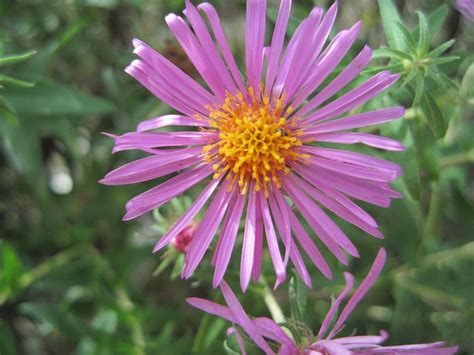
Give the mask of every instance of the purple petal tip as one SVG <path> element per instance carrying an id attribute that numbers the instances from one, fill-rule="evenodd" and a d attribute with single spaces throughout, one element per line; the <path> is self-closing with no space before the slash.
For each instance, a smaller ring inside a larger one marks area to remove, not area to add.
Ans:
<path id="1" fill-rule="evenodd" d="M 132 43 L 135 48 L 139 46 L 144 45 L 145 43 L 139 39 L 135 38 L 132 41 Z"/>

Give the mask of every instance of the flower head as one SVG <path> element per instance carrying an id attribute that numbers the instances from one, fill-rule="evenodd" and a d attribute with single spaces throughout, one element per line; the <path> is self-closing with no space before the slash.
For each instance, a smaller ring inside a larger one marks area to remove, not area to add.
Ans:
<path id="1" fill-rule="evenodd" d="M 318 269 L 328 278 L 332 277 L 330 269 L 310 236 L 313 232 L 341 263 L 348 264 L 346 253 L 357 258 L 358 252 L 353 243 L 322 208 L 328 210 L 374 237 L 382 238 L 376 221 L 352 200 L 358 200 L 385 207 L 401 195 L 391 189 L 389 183 L 401 174 L 400 168 L 391 162 L 346 150 L 323 147 L 326 142 L 344 145 L 358 143 L 381 149 L 399 151 L 404 149 L 403 145 L 391 139 L 350 130 L 390 121 L 404 116 L 404 108 L 395 107 L 360 113 L 351 112 L 392 85 L 398 77 L 385 70 L 349 90 L 344 88 L 362 72 L 371 59 L 371 50 L 367 46 L 328 84 L 322 85 L 345 56 L 358 36 L 360 23 L 340 32 L 325 46 L 338 11 L 335 3 L 326 13 L 320 8 L 315 8 L 299 26 L 285 46 L 285 35 L 291 8 L 291 0 L 282 0 L 271 42 L 265 48 L 266 0 L 248 0 L 245 35 L 245 75 L 241 75 L 231 52 L 216 10 L 207 2 L 196 7 L 187 0 L 184 14 L 189 22 L 174 14 L 167 15 L 166 21 L 177 40 L 204 81 L 205 87 L 199 84 L 142 41 L 134 40 L 134 51 L 141 59 L 133 61 L 126 71 L 156 96 L 179 113 L 150 119 L 139 124 L 137 131 L 115 137 L 114 152 L 135 149 L 151 155 L 111 171 L 101 182 L 116 185 L 141 182 L 177 173 L 161 184 L 131 199 L 126 206 L 125 220 L 132 219 L 161 206 L 198 183 L 206 181 L 207 185 L 191 206 L 156 245 L 155 252 L 171 242 L 202 210 L 206 211 L 187 250 L 182 276 L 188 279 L 200 263 L 220 228 L 212 262 L 215 267 L 213 285 L 217 286 L 222 281 L 236 243 L 241 218 L 245 220 L 241 259 L 241 286 L 245 291 L 251 279 L 258 280 L 261 271 L 263 242 L 265 238 L 277 277 L 276 286 L 285 279 L 287 262 L 292 262 L 306 284 L 311 288 L 311 280 L 299 248 L 303 249 Z M 153 131 L 166 126 L 198 127 L 165 133 Z M 309 234 L 301 223 L 299 213 L 313 230 Z"/>
<path id="2" fill-rule="evenodd" d="M 275 352 L 266 341 L 270 340 L 278 345 L 276 352 L 281 355 L 317 355 L 388 354 L 392 355 L 401 354 L 428 354 L 451 355 L 457 351 L 457 347 L 444 348 L 444 342 L 384 347 L 380 345 L 388 338 L 388 333 L 380 330 L 380 335 L 362 336 L 336 337 L 342 329 L 347 318 L 375 282 L 381 271 L 386 259 L 385 249 L 381 248 L 367 276 L 350 298 L 336 319 L 338 309 L 353 287 L 354 279 L 350 273 L 344 272 L 346 284 L 345 288 L 332 304 L 318 332 L 317 336 L 305 339 L 298 345 L 276 322 L 269 318 L 261 317 L 252 319 L 247 315 L 229 286 L 224 281 L 220 287 L 228 307 L 223 306 L 210 301 L 198 298 L 188 298 L 187 302 L 193 306 L 206 312 L 223 318 L 242 328 L 258 347 L 268 354 L 274 354 Z M 245 355 L 245 347 L 240 335 L 236 333 L 241 350 Z M 228 333 L 236 332 L 232 327 Z M 330 327 L 331 322 L 335 324 Z"/>

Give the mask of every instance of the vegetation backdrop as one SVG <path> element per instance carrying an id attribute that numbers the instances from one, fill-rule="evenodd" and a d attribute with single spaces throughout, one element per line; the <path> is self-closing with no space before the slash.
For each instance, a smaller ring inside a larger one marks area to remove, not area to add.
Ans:
<path id="1" fill-rule="evenodd" d="M 194 278 L 184 282 L 176 275 L 183 258 L 175 250 L 152 255 L 153 244 L 196 195 L 195 189 L 156 212 L 132 222 L 121 222 L 125 201 L 157 182 L 109 188 L 98 183 L 106 172 L 137 157 L 135 152 L 111 155 L 112 141 L 100 132 L 122 133 L 134 129 L 139 121 L 171 111 L 122 71 L 133 58 L 131 40 L 136 37 L 146 41 L 194 77 L 196 73 L 169 32 L 163 19 L 168 12 L 181 12 L 184 0 L 0 0 L 0 354 L 153 354 L 224 353 L 225 321 L 201 313 L 184 303 L 185 296 L 199 296 L 221 301 L 210 285 L 209 266 L 202 266 Z M 364 27 L 351 56 L 366 43 L 375 49 L 388 46 L 393 50 L 381 50 L 369 68 L 373 72 L 387 68 L 403 76 L 393 89 L 368 104 L 377 108 L 397 101 L 408 109 L 404 120 L 375 128 L 385 135 L 404 141 L 408 149 L 403 153 L 381 155 L 402 164 L 405 174 L 393 186 L 406 195 L 386 209 L 367 207 L 379 222 L 386 239 L 378 241 L 339 221 L 364 256 L 350 261 L 349 269 L 360 283 L 380 246 L 387 248 L 389 259 L 381 277 L 349 320 L 346 329 L 372 333 L 384 328 L 391 333 L 389 344 L 441 341 L 460 345 L 462 354 L 474 353 L 474 138 L 474 105 L 474 24 L 457 10 L 453 1 L 429 0 L 401 1 L 341 0 L 336 29 L 346 28 L 361 18 Z M 314 271 L 314 288 L 307 292 L 306 311 L 299 317 L 317 330 L 330 303 L 330 297 L 342 289 L 344 268 L 326 253 L 336 276 L 332 283 Z M 222 16 L 234 52 L 242 64 L 245 1 L 212 0 Z M 264 282 L 251 288 L 240 300 L 251 315 L 270 315 L 263 299 Z M 332 1 L 295 0 L 290 29 L 316 5 L 327 8 Z M 401 22 L 418 44 L 424 40 L 430 51 L 442 45 L 438 59 L 421 49 L 399 46 L 408 36 L 397 23 Z M 288 281 L 274 295 L 289 317 Z M 274 24 L 278 3 L 270 0 L 268 22 Z M 237 272 L 228 276 L 228 281 L 237 286 Z M 239 257 L 234 257 L 230 269 L 238 270 Z M 265 276 L 273 283 L 273 272 L 269 266 Z"/>

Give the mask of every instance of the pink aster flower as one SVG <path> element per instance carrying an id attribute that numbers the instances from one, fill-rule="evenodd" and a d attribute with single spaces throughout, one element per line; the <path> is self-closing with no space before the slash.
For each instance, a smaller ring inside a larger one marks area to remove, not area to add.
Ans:
<path id="1" fill-rule="evenodd" d="M 344 272 L 346 284 L 345 288 L 332 304 L 316 336 L 309 338 L 305 338 L 298 344 L 273 320 L 265 317 L 251 318 L 247 315 L 235 295 L 226 283 L 222 281 L 221 288 L 227 307 L 201 298 L 188 298 L 187 302 L 197 308 L 225 319 L 240 327 L 252 340 L 262 350 L 267 354 L 294 355 L 321 355 L 382 354 L 389 355 L 401 354 L 448 355 L 453 354 L 457 351 L 457 347 L 444 348 L 444 342 L 384 347 L 380 345 L 388 339 L 388 333 L 380 330 L 380 335 L 368 336 L 362 336 L 336 337 L 343 328 L 347 318 L 375 282 L 381 271 L 386 259 L 385 249 L 381 248 L 368 274 L 346 304 L 336 319 L 337 312 L 342 302 L 353 288 L 354 278 L 350 273 Z M 235 328 L 229 328 L 228 334 L 235 333 L 242 353 L 246 354 L 243 340 Z M 269 345 L 268 340 L 277 345 L 277 349 Z"/>
<path id="2" fill-rule="evenodd" d="M 399 77 L 384 70 L 344 93 L 344 88 L 359 75 L 371 59 L 371 50 L 367 46 L 329 83 L 322 85 L 346 55 L 359 34 L 361 22 L 340 32 L 326 45 L 337 11 L 336 3 L 326 13 L 320 8 L 314 8 L 284 46 L 291 5 L 291 0 L 282 0 L 271 42 L 265 46 L 266 0 L 248 0 L 245 35 L 245 74 L 241 74 L 232 55 L 217 12 L 208 2 L 196 7 L 187 0 L 184 14 L 188 21 L 174 14 L 166 16 L 166 22 L 202 78 L 205 85 L 199 84 L 142 41 L 134 39 L 135 52 L 141 59 L 133 61 L 125 70 L 152 93 L 179 113 L 150 119 L 139 124 L 137 131 L 115 137 L 114 152 L 136 149 L 151 155 L 123 166 L 106 175 L 102 183 L 110 185 L 132 184 L 177 173 L 165 182 L 131 199 L 126 205 L 125 220 L 130 220 L 161 206 L 200 182 L 207 184 L 195 201 L 154 248 L 155 253 L 172 241 L 202 210 L 207 210 L 187 250 L 182 276 L 188 279 L 200 263 L 220 228 L 212 259 L 215 270 L 213 281 L 214 288 L 222 281 L 236 243 L 241 218 L 245 221 L 241 258 L 241 286 L 245 291 L 251 279 L 258 280 L 261 271 L 263 242 L 265 238 L 277 277 L 276 286 L 285 279 L 288 260 L 292 262 L 306 284 L 311 288 L 311 280 L 299 248 L 303 249 L 318 269 L 328 278 L 332 277 L 328 265 L 294 211 L 298 210 L 319 240 L 345 265 L 348 261 L 345 252 L 354 257 L 359 255 L 355 246 L 323 209 L 328 210 L 376 238 L 383 238 L 375 220 L 355 203 L 353 199 L 384 207 L 401 195 L 391 189 L 389 183 L 401 174 L 400 166 L 384 160 L 342 149 L 326 148 L 319 143 L 362 144 L 381 149 L 399 151 L 404 149 L 403 145 L 391 139 L 371 134 L 350 131 L 357 128 L 388 122 L 403 116 L 404 108 L 394 107 L 360 113 L 350 113 L 392 85 Z M 166 126 L 182 126 L 199 128 L 168 132 L 153 131 Z"/>

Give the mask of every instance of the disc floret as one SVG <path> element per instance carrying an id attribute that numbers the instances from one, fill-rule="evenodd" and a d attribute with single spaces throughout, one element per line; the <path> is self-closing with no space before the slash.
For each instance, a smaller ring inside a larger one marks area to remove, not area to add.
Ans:
<path id="1" fill-rule="evenodd" d="M 256 94 L 252 87 L 245 93 L 239 92 L 235 95 L 228 94 L 223 105 L 208 106 L 210 127 L 216 129 L 218 133 L 218 141 L 205 146 L 203 150 L 206 161 L 214 161 L 214 178 L 220 178 L 223 174 L 228 173 L 227 178 L 231 180 L 230 189 L 237 183 L 242 193 L 245 194 L 251 182 L 255 191 L 264 190 L 267 197 L 269 185 L 273 182 L 276 187 L 281 188 L 280 173 L 288 174 L 290 170 L 288 166 L 289 162 L 301 159 L 303 154 L 299 153 L 297 148 L 301 146 L 303 142 L 298 138 L 302 133 L 295 128 L 297 119 L 293 117 L 288 119 L 294 109 L 290 107 L 284 108 L 285 97 L 271 101 L 269 97 Z"/>

